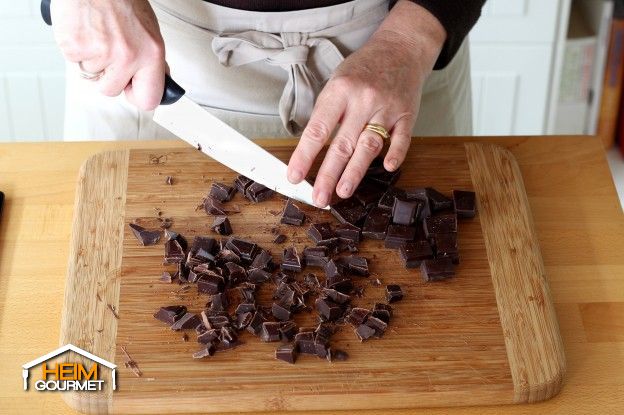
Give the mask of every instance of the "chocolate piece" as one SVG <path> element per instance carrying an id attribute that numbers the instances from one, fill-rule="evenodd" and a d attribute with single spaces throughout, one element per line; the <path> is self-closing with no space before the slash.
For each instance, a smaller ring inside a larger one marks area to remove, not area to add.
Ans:
<path id="1" fill-rule="evenodd" d="M 353 283 L 350 277 L 339 274 L 333 277 L 328 277 L 326 280 L 326 287 L 334 289 L 345 294 L 351 292 L 353 289 Z"/>
<path id="2" fill-rule="evenodd" d="M 276 322 L 264 322 L 261 327 L 260 338 L 263 342 L 275 342 L 280 340 L 280 323 Z"/>
<path id="3" fill-rule="evenodd" d="M 247 280 L 247 273 L 245 269 L 241 266 L 232 262 L 228 262 L 226 266 L 228 277 L 228 287 L 234 287 L 243 282 Z"/>
<path id="4" fill-rule="evenodd" d="M 437 234 L 450 233 L 457 232 L 457 220 L 456 216 L 453 212 L 452 214 L 446 214 L 431 216 L 425 219 L 424 224 L 425 235 L 430 238 L 433 234 Z"/>
<path id="5" fill-rule="evenodd" d="M 315 243 L 317 245 L 325 245 L 329 244 L 331 239 L 335 237 L 334 233 L 331 228 L 330 224 L 327 221 L 322 223 L 311 224 L 307 232 L 310 237 Z"/>
<path id="6" fill-rule="evenodd" d="M 367 259 L 363 257 L 351 255 L 347 257 L 343 257 L 343 259 L 347 265 L 349 270 L 353 274 L 363 276 L 370 276 Z"/>
<path id="7" fill-rule="evenodd" d="M 406 268 L 415 268 L 419 267 L 422 261 L 426 259 L 433 259 L 433 252 L 428 241 L 424 240 L 417 240 L 419 241 L 409 242 L 403 245 L 399 249 L 399 254 L 403 263 Z"/>
<path id="8" fill-rule="evenodd" d="M 197 284 L 198 292 L 201 293 L 216 294 L 224 291 L 225 285 L 224 279 L 220 276 L 213 272 L 207 274 L 203 274 L 198 277 Z"/>
<path id="9" fill-rule="evenodd" d="M 335 234 L 342 239 L 344 239 L 352 241 L 356 244 L 360 242 L 360 234 L 361 230 L 359 227 L 352 225 L 348 223 L 339 223 L 335 228 Z"/>
<path id="10" fill-rule="evenodd" d="M 237 307 L 235 311 L 235 314 L 239 314 L 252 313 L 256 311 L 256 305 L 253 303 L 246 302 L 244 303 L 240 303 Z"/>
<path id="11" fill-rule="evenodd" d="M 180 245 L 183 251 L 187 251 L 188 245 L 187 241 L 183 236 L 176 232 L 166 229 L 164 233 L 165 233 L 165 239 L 168 241 L 172 240 L 176 240 Z"/>
<path id="12" fill-rule="evenodd" d="M 295 345 L 281 345 L 276 349 L 275 354 L 275 358 L 286 362 L 292 364 L 294 364 L 297 358 L 297 353 Z"/>
<path id="13" fill-rule="evenodd" d="M 350 295 L 345 294 L 333 289 L 325 288 L 322 291 L 325 296 L 330 299 L 334 302 L 341 305 L 348 303 L 351 299 Z"/>
<path id="14" fill-rule="evenodd" d="M 191 256 L 201 262 L 212 261 L 215 259 L 214 253 L 217 244 L 215 239 L 208 237 L 196 236 L 193 241 L 190 252 Z"/>
<path id="15" fill-rule="evenodd" d="M 289 307 L 279 303 L 274 302 L 272 305 L 271 312 L 272 310 L 272 314 L 277 320 L 284 321 L 289 321 L 292 316 L 291 311 L 290 313 Z"/>
<path id="16" fill-rule="evenodd" d="M 224 311 L 228 307 L 229 303 L 226 293 L 222 292 L 218 292 L 220 293 L 213 294 L 210 300 L 210 312 L 214 314 L 215 313 L 219 313 Z"/>
<path id="17" fill-rule="evenodd" d="M 166 176 L 165 181 L 166 184 L 169 185 L 173 185 L 173 177 L 171 176 Z"/>
<path id="18" fill-rule="evenodd" d="M 459 264 L 459 254 L 457 242 L 457 233 L 447 233 L 445 234 L 433 234 L 432 240 L 436 250 L 436 258 L 445 257 L 450 257 L 454 264 Z"/>
<path id="19" fill-rule="evenodd" d="M 253 202 L 258 203 L 266 200 L 272 197 L 275 193 L 273 190 L 257 182 L 253 182 L 247 187 L 244 194 L 246 198 Z"/>
<path id="20" fill-rule="evenodd" d="M 374 336 L 376 332 L 375 329 L 365 324 L 360 324 L 355 330 L 355 332 L 358 338 L 362 341 L 369 339 L 369 338 Z"/>
<path id="21" fill-rule="evenodd" d="M 389 324 L 391 316 L 390 312 L 388 310 L 382 309 L 377 309 L 372 311 L 371 316 L 372 316 L 386 323 L 387 324 Z"/>
<path id="22" fill-rule="evenodd" d="M 273 239 L 273 243 L 279 245 L 284 243 L 288 238 L 283 234 L 279 234 Z"/>
<path id="23" fill-rule="evenodd" d="M 365 322 L 366 320 L 371 314 L 370 310 L 362 308 L 356 307 L 350 310 L 349 314 L 346 315 L 345 321 L 355 327 L 357 327 Z"/>
<path id="24" fill-rule="evenodd" d="M 231 324 L 228 316 L 226 315 L 216 314 L 218 315 L 210 315 L 208 316 L 209 328 L 219 330 Z"/>
<path id="25" fill-rule="evenodd" d="M 177 240 L 173 239 L 174 240 L 169 240 L 165 242 L 164 264 L 177 264 L 182 262 L 185 260 L 186 256 L 180 244 Z"/>
<path id="26" fill-rule="evenodd" d="M 420 210 L 422 203 L 417 200 L 406 201 L 399 198 L 395 198 L 394 204 L 392 212 L 393 223 L 399 225 L 412 225 L 416 220 Z"/>
<path id="27" fill-rule="evenodd" d="M 246 192 L 247 187 L 253 183 L 253 180 L 250 179 L 245 176 L 241 175 L 235 179 L 234 184 L 237 189 L 241 194 L 245 195 L 245 190 Z"/>
<path id="28" fill-rule="evenodd" d="M 218 266 L 223 266 L 229 262 L 234 262 L 232 263 L 241 264 L 241 260 L 239 256 L 235 253 L 229 249 L 221 249 L 214 258 Z"/>
<path id="29" fill-rule="evenodd" d="M 327 264 L 325 265 L 324 269 L 326 276 L 328 279 L 333 278 L 340 275 L 341 274 L 340 269 L 337 264 L 334 260 L 329 260 Z"/>
<path id="30" fill-rule="evenodd" d="M 213 183 L 208 196 L 212 197 L 214 199 L 222 203 L 226 202 L 231 200 L 236 192 L 236 188 L 222 183 Z"/>
<path id="31" fill-rule="evenodd" d="M 476 212 L 476 207 L 475 192 L 469 191 L 453 190 L 453 200 L 455 211 L 458 217 L 463 218 L 471 218 L 475 216 Z"/>
<path id="32" fill-rule="evenodd" d="M 281 269 L 285 271 L 301 272 L 302 268 L 299 256 L 298 256 L 296 248 L 294 246 L 287 248 L 283 251 L 283 256 L 282 260 Z"/>
<path id="33" fill-rule="evenodd" d="M 365 218 L 367 210 L 357 199 L 352 197 L 352 198 L 342 200 L 339 202 L 331 206 L 331 213 L 342 223 L 348 223 L 355 226 Z"/>
<path id="34" fill-rule="evenodd" d="M 183 284 L 188 282 L 189 273 L 189 269 L 183 264 L 179 262 L 177 271 L 174 275 L 174 278 L 178 278 L 179 282 Z"/>
<path id="35" fill-rule="evenodd" d="M 389 188 L 379 201 L 377 206 L 386 210 L 392 210 L 395 204 L 395 200 L 397 197 L 403 199 L 405 198 L 405 191 L 401 189 L 397 188 Z"/>
<path id="36" fill-rule="evenodd" d="M 263 323 L 266 321 L 261 312 L 257 311 L 253 316 L 247 326 L 247 331 L 255 335 L 259 335 L 260 332 L 262 328 Z"/>
<path id="37" fill-rule="evenodd" d="M 292 321 L 286 321 L 280 325 L 280 338 L 282 342 L 289 342 L 293 340 L 298 331 L 297 325 Z"/>
<path id="38" fill-rule="evenodd" d="M 385 171 L 381 174 L 369 175 L 368 179 L 372 181 L 377 182 L 385 186 L 389 186 L 393 185 L 397 182 L 400 177 L 401 173 L 400 169 L 398 169 L 393 172 Z"/>
<path id="39" fill-rule="evenodd" d="M 193 358 L 198 359 L 204 358 L 207 357 L 212 356 L 214 355 L 216 351 L 216 347 L 214 343 L 208 343 L 206 347 L 198 351 L 193 354 Z"/>
<path id="40" fill-rule="evenodd" d="M 262 269 L 257 268 L 253 268 L 248 271 L 248 281 L 255 284 L 264 282 L 269 281 L 271 277 L 270 273 Z"/>
<path id="41" fill-rule="evenodd" d="M 311 354 L 316 355 L 316 346 L 314 340 L 315 336 L 313 332 L 301 332 L 295 335 L 295 344 L 298 349 L 300 353 L 307 354 Z"/>
<path id="42" fill-rule="evenodd" d="M 214 215 L 218 215 L 222 216 L 227 214 L 227 208 L 222 203 L 210 196 L 207 196 L 204 201 L 204 209 L 207 214 Z"/>
<path id="43" fill-rule="evenodd" d="M 423 260 L 420 267 L 422 279 L 427 282 L 447 279 L 455 275 L 454 267 L 451 258 L 445 257 L 440 258 Z"/>
<path id="44" fill-rule="evenodd" d="M 173 282 L 173 278 L 171 274 L 168 272 L 164 271 L 159 279 L 160 281 L 168 283 L 172 283 Z"/>
<path id="45" fill-rule="evenodd" d="M 244 329 L 248 326 L 252 319 L 254 314 L 252 312 L 248 312 L 246 313 L 238 314 L 237 317 L 237 327 L 240 331 Z"/>
<path id="46" fill-rule="evenodd" d="M 303 258 L 306 266 L 317 267 L 325 267 L 329 261 L 329 257 L 327 255 L 327 248 L 323 246 L 317 247 L 308 247 L 304 248 L 303 253 Z"/>
<path id="47" fill-rule="evenodd" d="M 160 240 L 161 236 L 161 231 L 151 231 L 146 229 L 139 225 L 132 223 L 128 224 L 137 240 L 144 246 L 148 246 L 155 245 Z"/>
<path id="48" fill-rule="evenodd" d="M 175 305 L 171 306 L 161 307 L 153 316 L 158 320 L 171 325 L 173 324 L 185 315 L 187 311 L 187 307 L 180 305 Z"/>
<path id="49" fill-rule="evenodd" d="M 382 184 L 374 182 L 370 180 L 365 177 L 354 193 L 353 197 L 357 199 L 363 206 L 368 207 L 376 206 L 378 202 L 387 189 L 387 186 L 383 186 Z"/>
<path id="50" fill-rule="evenodd" d="M 207 330 L 201 334 L 197 336 L 197 342 L 204 344 L 209 344 L 218 339 L 220 331 L 216 329 L 209 329 L 211 330 Z"/>
<path id="51" fill-rule="evenodd" d="M 342 317 L 344 310 L 337 304 L 331 300 L 326 298 L 326 299 L 319 298 L 315 301 L 315 305 L 319 314 L 329 321 L 333 321 L 341 317 Z"/>
<path id="52" fill-rule="evenodd" d="M 372 328 L 375 332 L 375 336 L 380 337 L 382 336 L 387 328 L 387 323 L 373 316 L 369 316 L 364 324 L 367 326 Z"/>
<path id="53" fill-rule="evenodd" d="M 251 268 L 259 268 L 267 271 L 271 271 L 274 267 L 273 258 L 269 251 L 262 249 L 255 257 L 251 264 Z"/>
<path id="54" fill-rule="evenodd" d="M 170 328 L 175 331 L 190 329 L 194 329 L 202 323 L 200 317 L 196 314 L 187 312 L 172 324 Z"/>
<path id="55" fill-rule="evenodd" d="M 386 288 L 386 299 L 388 303 L 392 303 L 403 299 L 403 293 L 400 286 L 398 285 L 393 284 L 391 285 L 387 285 Z"/>
<path id="56" fill-rule="evenodd" d="M 222 343 L 227 343 L 229 344 L 236 343 L 238 339 L 236 332 L 233 328 L 229 326 L 226 326 L 221 328 L 220 333 L 220 338 Z"/>
<path id="57" fill-rule="evenodd" d="M 387 229 L 390 222 L 390 218 L 388 212 L 382 208 L 376 207 L 371 210 L 366 219 L 362 228 L 362 236 L 374 239 L 385 239 Z"/>
<path id="58" fill-rule="evenodd" d="M 339 349 L 337 350 L 332 350 L 330 354 L 327 355 L 330 357 L 329 361 L 344 361 L 348 360 L 349 356 L 347 352 Z"/>
<path id="59" fill-rule="evenodd" d="M 416 235 L 416 228 L 408 226 L 400 225 L 389 225 L 386 235 L 385 242 L 385 247 L 388 248 L 397 249 L 406 243 L 413 240 Z"/>
<path id="60" fill-rule="evenodd" d="M 231 250 L 235 253 L 242 259 L 248 261 L 253 261 L 257 252 L 257 244 L 241 239 L 231 238 L 226 242 L 226 247 Z"/>
<path id="61" fill-rule="evenodd" d="M 427 196 L 427 192 L 425 188 L 414 188 L 416 189 L 406 191 L 405 196 L 407 200 L 417 200 L 421 202 L 421 208 L 420 208 L 417 220 L 422 222 L 426 217 L 431 216 L 431 210 L 429 198 Z"/>
<path id="62" fill-rule="evenodd" d="M 217 216 L 210 227 L 213 231 L 220 235 L 232 235 L 232 228 L 229 220 L 227 216 Z"/>
<path id="63" fill-rule="evenodd" d="M 380 303 L 376 303 L 374 306 L 373 311 L 382 310 L 387 311 L 389 314 L 391 318 L 393 314 L 393 312 L 392 306 L 388 305 L 390 304 Z"/>
<path id="64" fill-rule="evenodd" d="M 298 206 L 294 204 L 292 200 L 289 199 L 286 203 L 280 221 L 281 223 L 286 224 L 297 226 L 301 226 L 305 220 L 305 214 L 300 210 Z"/>
<path id="65" fill-rule="evenodd" d="M 453 205 L 453 201 L 449 198 L 444 195 L 433 188 L 427 186 L 426 193 L 428 198 L 430 202 L 431 211 L 434 213 L 442 210 L 451 209 Z"/>
<path id="66" fill-rule="evenodd" d="M 320 287 L 320 283 L 316 275 L 312 274 L 313 273 L 308 273 L 304 278 L 304 284 L 311 289 L 314 289 Z"/>

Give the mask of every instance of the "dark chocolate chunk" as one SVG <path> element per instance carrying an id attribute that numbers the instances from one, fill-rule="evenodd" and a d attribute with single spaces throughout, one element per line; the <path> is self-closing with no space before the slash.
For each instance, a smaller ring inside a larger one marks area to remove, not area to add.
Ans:
<path id="1" fill-rule="evenodd" d="M 359 227 L 352 225 L 348 223 L 339 223 L 335 228 L 335 234 L 342 239 L 344 239 L 352 241 L 356 244 L 360 242 L 360 234 L 361 230 Z"/>
<path id="2" fill-rule="evenodd" d="M 198 359 L 204 358 L 207 357 L 212 356 L 214 355 L 216 351 L 216 347 L 214 343 L 208 343 L 206 347 L 198 351 L 193 354 L 193 358 Z"/>
<path id="3" fill-rule="evenodd" d="M 368 262 L 366 258 L 358 256 L 350 255 L 350 256 L 342 258 L 345 262 L 349 270 L 352 274 L 363 276 L 368 276 L 370 275 L 369 271 Z"/>
<path id="4" fill-rule="evenodd" d="M 158 320 L 171 325 L 177 321 L 185 315 L 187 311 L 187 307 L 180 305 L 161 307 L 153 316 Z"/>
<path id="5" fill-rule="evenodd" d="M 306 266 L 317 267 L 325 267 L 329 261 L 328 252 L 327 248 L 323 246 L 317 247 L 308 247 L 304 248 L 303 253 L 303 258 Z"/>
<path id="6" fill-rule="evenodd" d="M 228 316 L 226 315 L 216 314 L 218 315 L 210 315 L 208 316 L 209 328 L 214 329 L 218 329 L 218 330 L 231 324 Z"/>
<path id="7" fill-rule="evenodd" d="M 188 244 L 187 240 L 183 236 L 176 232 L 166 229 L 165 232 L 165 237 L 167 241 L 172 240 L 176 240 L 180 245 L 183 251 L 187 251 Z"/>
<path id="8" fill-rule="evenodd" d="M 132 223 L 128 224 L 137 240 L 144 246 L 148 246 L 155 245 L 160 239 L 162 234 L 160 230 L 154 231 L 148 230 L 139 225 Z"/>
<path id="9" fill-rule="evenodd" d="M 350 295 L 345 294 L 333 289 L 325 288 L 322 291 L 324 295 L 330 299 L 334 302 L 341 305 L 348 303 L 351 299 Z"/>
<path id="10" fill-rule="evenodd" d="M 243 282 L 247 280 L 247 273 L 245 269 L 241 266 L 232 262 L 226 263 L 226 268 L 228 276 L 228 287 L 234 287 Z"/>
<path id="11" fill-rule="evenodd" d="M 421 207 L 418 216 L 417 221 L 423 221 L 427 217 L 431 215 L 431 210 L 429 198 L 427 196 L 427 192 L 425 188 L 416 188 L 411 190 L 406 191 L 405 196 L 406 200 L 417 200 L 421 202 Z"/>
<path id="12" fill-rule="evenodd" d="M 247 187 L 253 183 L 253 180 L 250 179 L 245 176 L 241 175 L 235 179 L 234 184 L 238 191 L 243 195 L 245 195 L 245 190 L 246 192 Z"/>
<path id="13" fill-rule="evenodd" d="M 272 197 L 275 193 L 273 190 L 257 182 L 254 182 L 247 186 L 245 193 L 245 197 L 253 202 L 258 203 L 266 200 Z"/>
<path id="14" fill-rule="evenodd" d="M 451 258 L 445 257 L 440 258 L 423 260 L 420 267 L 422 279 L 427 282 L 447 279 L 455 275 L 454 267 L 455 268 Z"/>
<path id="15" fill-rule="evenodd" d="M 281 269 L 285 271 L 301 272 L 302 268 L 300 259 L 295 246 L 287 248 L 283 251 L 283 256 L 282 260 Z"/>
<path id="16" fill-rule="evenodd" d="M 388 310 L 382 309 L 377 309 L 372 311 L 371 315 L 374 317 L 383 321 L 387 324 L 389 324 L 391 316 L 390 312 Z"/>
<path id="17" fill-rule="evenodd" d="M 388 312 L 390 316 L 391 318 L 393 314 L 393 312 L 392 306 L 388 305 L 390 304 L 381 303 L 377 303 L 374 305 L 373 312 L 379 310 L 384 310 Z"/>
<path id="18" fill-rule="evenodd" d="M 475 216 L 476 212 L 476 207 L 475 192 L 470 191 L 453 190 L 453 199 L 455 211 L 458 217 L 465 218 L 471 218 Z"/>
<path id="19" fill-rule="evenodd" d="M 186 256 L 182 247 L 178 241 L 174 239 L 165 242 L 164 264 L 177 264 L 182 262 L 185 260 Z"/>
<path id="20" fill-rule="evenodd" d="M 222 343 L 227 343 L 229 344 L 236 343 L 238 339 L 238 337 L 235 330 L 230 326 L 225 326 L 221 328 L 219 337 Z"/>
<path id="21" fill-rule="evenodd" d="M 273 258 L 269 251 L 261 249 L 255 257 L 251 264 L 251 268 L 259 268 L 264 270 L 269 271 L 273 270 L 274 268 Z"/>
<path id="22" fill-rule="evenodd" d="M 420 267 L 421 262 L 426 259 L 433 259 L 433 251 L 428 241 L 424 240 L 419 240 L 417 241 L 409 242 L 403 245 L 399 249 L 399 254 L 403 263 L 406 268 L 415 268 Z"/>
<path id="23" fill-rule="evenodd" d="M 205 331 L 197 337 L 197 342 L 205 344 L 209 344 L 218 339 L 220 331 L 216 329 L 211 329 Z"/>
<path id="24" fill-rule="evenodd" d="M 172 176 L 166 176 L 165 181 L 166 184 L 169 185 L 173 185 L 174 180 Z"/>
<path id="25" fill-rule="evenodd" d="M 242 259 L 248 261 L 253 261 L 257 252 L 257 244 L 245 240 L 234 238 L 230 238 L 226 244 L 226 248 L 230 249 L 235 253 Z"/>
<path id="26" fill-rule="evenodd" d="M 320 283 L 316 275 L 312 274 L 313 273 L 308 273 L 304 278 L 304 283 L 308 288 L 313 289 L 320 287 Z"/>
<path id="27" fill-rule="evenodd" d="M 395 198 L 395 200 L 392 212 L 393 223 L 399 225 L 412 225 L 416 220 L 418 216 L 422 203 L 417 200 L 403 200 L 399 198 Z"/>
<path id="28" fill-rule="evenodd" d="M 247 326 L 247 331 L 255 335 L 259 335 L 263 324 L 266 320 L 263 316 L 261 312 L 258 311 L 254 313 L 254 314 Z"/>
<path id="29" fill-rule="evenodd" d="M 375 336 L 380 337 L 381 337 L 387 328 L 387 323 L 384 322 L 384 321 L 373 316 L 369 316 L 364 324 L 367 326 L 372 328 L 375 332 Z"/>
<path id="30" fill-rule="evenodd" d="M 341 317 L 342 317 L 344 311 L 340 305 L 327 298 L 320 298 L 315 301 L 315 305 L 319 314 L 329 321 L 333 321 Z"/>
<path id="31" fill-rule="evenodd" d="M 271 312 L 272 310 L 272 314 L 277 320 L 284 321 L 289 321 L 292 316 L 289 307 L 279 303 L 274 302 L 272 305 Z"/>
<path id="32" fill-rule="evenodd" d="M 216 240 L 212 238 L 208 237 L 196 236 L 193 241 L 190 252 L 191 256 L 195 258 L 201 262 L 212 261 L 216 258 L 214 255 L 217 245 Z"/>
<path id="33" fill-rule="evenodd" d="M 207 214 L 214 215 L 218 215 L 222 216 L 227 214 L 227 209 L 224 204 L 223 204 L 217 200 L 210 196 L 207 196 L 204 201 L 204 209 Z"/>
<path id="34" fill-rule="evenodd" d="M 236 188 L 222 183 L 213 183 L 208 196 L 212 197 L 214 199 L 222 203 L 226 202 L 231 200 L 236 192 Z"/>
<path id="35" fill-rule="evenodd" d="M 289 199 L 286 203 L 282 215 L 280 222 L 286 224 L 298 226 L 302 225 L 305 219 L 305 214 L 300 210 L 298 206 L 294 204 L 292 200 Z"/>
<path id="36" fill-rule="evenodd" d="M 357 199 L 352 197 L 352 198 L 342 200 L 339 202 L 331 206 L 331 213 L 342 223 L 347 223 L 356 226 L 366 217 L 367 210 Z"/>
<path id="37" fill-rule="evenodd" d="M 383 186 L 382 184 L 372 181 L 366 178 L 364 178 L 354 193 L 353 197 L 357 199 L 363 206 L 368 207 L 376 206 L 378 202 L 387 189 L 387 186 Z"/>
<path id="38" fill-rule="evenodd" d="M 337 263 L 333 260 L 329 260 L 325 266 L 324 269 L 327 278 L 333 278 L 342 274 L 339 267 Z"/>
<path id="39" fill-rule="evenodd" d="M 362 235 L 369 238 L 376 239 L 385 239 L 387 229 L 390 222 L 390 217 L 388 212 L 382 208 L 376 207 L 371 210 L 366 219 L 362 228 Z"/>
<path id="40" fill-rule="evenodd" d="M 239 314 L 252 313 L 256 311 L 256 306 L 254 303 L 244 302 L 245 303 L 240 303 L 237 307 L 235 311 L 235 314 Z"/>
<path id="41" fill-rule="evenodd" d="M 357 327 L 364 323 L 371 314 L 370 310 L 362 308 L 356 307 L 350 310 L 345 319 L 345 321 L 355 327 Z"/>
<path id="42" fill-rule="evenodd" d="M 292 321 L 286 321 L 280 325 L 280 338 L 282 342 L 291 342 L 294 338 L 298 331 L 297 325 Z"/>
<path id="43" fill-rule="evenodd" d="M 252 312 L 248 312 L 246 313 L 238 314 L 237 317 L 237 327 L 240 331 L 244 329 L 248 326 L 252 319 L 254 314 Z"/>
<path id="44" fill-rule="evenodd" d="M 164 282 L 169 283 L 173 282 L 173 277 L 170 272 L 164 271 L 159 279 L 160 281 Z"/>
<path id="45" fill-rule="evenodd" d="M 278 234 L 273 241 L 273 243 L 278 244 L 282 244 L 287 240 L 287 236 L 283 234 Z"/>
<path id="46" fill-rule="evenodd" d="M 375 329 L 365 324 L 360 324 L 355 330 L 355 332 L 359 339 L 362 341 L 366 340 L 374 336 L 376 332 Z"/>
<path id="47" fill-rule="evenodd" d="M 197 280 L 197 284 L 198 292 L 201 293 L 216 294 L 224 291 L 225 285 L 224 279 L 220 276 L 213 272 L 209 273 L 201 274 Z"/>
<path id="48" fill-rule="evenodd" d="M 430 202 L 430 208 L 433 213 L 447 209 L 451 209 L 453 205 L 453 201 L 449 198 L 444 195 L 433 188 L 427 186 L 426 193 L 428 198 Z"/>
<path id="49" fill-rule="evenodd" d="M 434 234 L 432 238 L 433 243 L 435 246 L 436 254 L 436 258 L 445 257 L 450 257 L 454 264 L 459 264 L 459 253 L 457 241 L 457 233 L 447 233 L 445 234 Z"/>
<path id="50" fill-rule="evenodd" d="M 271 277 L 270 273 L 262 269 L 256 268 L 251 268 L 248 272 L 248 281 L 255 284 L 264 282 L 269 281 Z"/>
<path id="51" fill-rule="evenodd" d="M 331 228 L 330 224 L 327 221 L 322 223 L 311 224 L 307 232 L 310 237 L 315 243 L 317 245 L 327 245 L 331 239 L 335 237 L 334 233 Z"/>
<path id="52" fill-rule="evenodd" d="M 387 285 L 386 288 L 386 299 L 388 303 L 392 303 L 403 299 L 403 293 L 401 287 L 398 285 L 393 284 L 391 285 Z"/>
<path id="53" fill-rule="evenodd" d="M 232 228 L 228 216 L 217 216 L 210 227 L 213 231 L 220 235 L 232 235 Z"/>
<path id="54" fill-rule="evenodd" d="M 221 249 L 215 257 L 215 260 L 219 266 L 223 266 L 229 262 L 234 262 L 232 263 L 241 264 L 241 260 L 239 256 L 235 253 L 229 249 Z"/>
<path id="55" fill-rule="evenodd" d="M 290 345 L 282 345 L 277 348 L 275 352 L 275 358 L 286 362 L 292 364 L 294 364 L 297 358 L 297 353 L 295 345 Z"/>
<path id="56" fill-rule="evenodd" d="M 171 330 L 177 331 L 182 330 L 190 329 L 194 329 L 202 323 L 200 317 L 196 314 L 187 312 L 181 317 L 177 320 L 171 325 Z"/>
<path id="57" fill-rule="evenodd" d="M 220 293 L 213 294 L 210 300 L 210 313 L 218 313 L 223 311 L 227 308 L 229 304 L 227 296 L 225 292 L 218 292 Z"/>
<path id="58" fill-rule="evenodd" d="M 312 331 L 307 332 L 301 332 L 295 335 L 295 344 L 298 349 L 300 353 L 316 355 L 315 335 Z"/>
<path id="59" fill-rule="evenodd" d="M 383 209 L 392 211 L 395 203 L 396 197 L 404 199 L 405 197 L 405 191 L 401 189 L 397 188 L 389 188 L 378 202 L 378 207 Z"/>
<path id="60" fill-rule="evenodd" d="M 349 293 L 353 288 L 353 283 L 350 277 L 338 274 L 333 277 L 328 277 L 326 280 L 326 287 L 331 288 L 343 293 Z"/>
<path id="61" fill-rule="evenodd" d="M 275 342 L 280 340 L 280 322 L 263 322 L 261 328 L 260 339 L 265 342 Z"/>
<path id="62" fill-rule="evenodd" d="M 416 228 L 414 227 L 402 225 L 398 225 L 390 224 L 387 230 L 385 241 L 385 247 L 388 248 L 397 249 L 406 243 L 415 239 L 416 233 Z"/>
<path id="63" fill-rule="evenodd" d="M 425 219 L 424 224 L 425 236 L 430 237 L 434 234 L 450 233 L 457 232 L 457 219 L 456 214 L 452 213 L 450 214 L 443 214 L 429 217 Z"/>

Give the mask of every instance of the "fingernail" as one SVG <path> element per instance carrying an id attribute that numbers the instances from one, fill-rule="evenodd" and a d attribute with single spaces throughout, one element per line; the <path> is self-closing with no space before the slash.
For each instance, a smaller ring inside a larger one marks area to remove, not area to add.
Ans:
<path id="1" fill-rule="evenodd" d="M 322 208 L 326 207 L 328 205 L 330 196 L 327 192 L 322 192 L 317 195 L 316 202 L 317 207 Z"/>
<path id="2" fill-rule="evenodd" d="M 347 182 L 346 181 L 343 185 L 342 184 L 341 191 L 344 197 L 348 197 L 351 195 L 351 191 L 352 187 L 351 183 Z"/>
<path id="3" fill-rule="evenodd" d="M 388 160 L 388 166 L 393 170 L 397 168 L 398 164 L 398 160 L 393 158 Z"/>
<path id="4" fill-rule="evenodd" d="M 300 182 L 303 179 L 302 174 L 299 170 L 291 170 L 288 176 L 289 181 L 294 184 L 296 184 Z"/>

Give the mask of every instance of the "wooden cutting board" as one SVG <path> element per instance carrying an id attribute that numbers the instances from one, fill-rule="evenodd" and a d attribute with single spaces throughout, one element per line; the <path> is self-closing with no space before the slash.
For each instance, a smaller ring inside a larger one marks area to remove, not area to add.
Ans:
<path id="1" fill-rule="evenodd" d="M 415 143 L 409 152 L 398 187 L 433 186 L 448 194 L 453 188 L 477 191 L 479 212 L 475 219 L 460 221 L 459 240 L 461 261 L 455 278 L 444 282 L 423 283 L 418 270 L 405 270 L 396 251 L 384 249 L 381 241 L 367 240 L 361 244 L 361 255 L 369 257 L 373 278 L 358 280 L 366 294 L 354 302 L 365 307 L 383 299 L 383 289 L 368 282 L 377 276 L 384 284 L 401 284 L 406 298 L 395 305 L 395 315 L 384 338 L 360 343 L 350 328 L 345 326 L 332 341 L 332 347 L 349 351 L 349 361 L 330 363 L 312 356 L 301 356 L 294 366 L 274 359 L 275 343 L 264 343 L 244 332 L 244 346 L 199 361 L 190 357 L 199 347 L 192 331 L 187 342 L 151 316 L 161 305 L 184 304 L 193 312 L 201 311 L 208 298 L 193 289 L 180 293 L 181 286 L 158 281 L 162 268 L 162 246 L 140 247 L 126 224 L 133 221 L 156 225 L 159 211 L 162 218 L 173 218 L 173 229 L 189 237 L 212 234 L 208 228 L 213 219 L 196 208 L 214 180 L 232 182 L 236 174 L 194 150 L 126 150 L 98 154 L 86 161 L 79 176 L 60 343 L 72 343 L 119 365 L 115 393 L 108 386 L 103 393 L 64 393 L 65 400 L 74 408 L 93 413 L 145 413 L 359 409 L 523 403 L 548 399 L 559 391 L 565 371 L 563 348 L 520 171 L 511 153 L 499 147 L 481 144 L 422 145 Z M 235 235 L 253 240 L 272 250 L 279 260 L 284 245 L 295 244 L 299 250 L 310 244 L 304 227 L 280 226 L 278 213 L 285 203 L 278 197 L 260 204 L 251 204 L 238 194 L 232 203 L 242 207 L 242 213 L 230 216 Z M 124 366 L 123 345 L 143 373 L 139 378 Z M 275 141 L 269 150 L 285 161 L 293 149 Z M 306 207 L 312 221 L 333 220 L 330 214 Z M 274 226 L 289 237 L 282 247 L 272 243 Z M 313 314 L 296 316 L 301 325 L 311 324 Z M 267 303 L 271 287 L 262 290 L 262 297 Z M 173 176 L 173 186 L 165 183 L 166 176 Z M 108 304 L 117 309 L 117 319 Z"/>

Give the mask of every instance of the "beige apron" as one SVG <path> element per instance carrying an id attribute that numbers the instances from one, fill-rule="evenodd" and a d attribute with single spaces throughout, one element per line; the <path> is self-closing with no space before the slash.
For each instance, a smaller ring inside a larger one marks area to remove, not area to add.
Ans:
<path id="1" fill-rule="evenodd" d="M 352 52 L 364 44 L 388 13 L 388 0 L 357 0 L 335 6 L 290 12 L 250 12 L 218 6 L 201 0 L 152 0 L 165 42 L 172 77 L 185 88 L 189 97 L 248 137 L 284 137 L 300 134 L 310 116 L 316 97 L 337 66 Z M 100 96 L 89 82 L 81 81 L 72 67 L 68 72 L 66 106 L 65 140 L 101 139 L 149 139 L 172 138 L 172 134 L 152 122 L 152 113 L 138 111 L 121 97 L 111 98 Z M 425 83 L 420 113 L 413 135 L 468 135 L 472 134 L 470 83 L 467 48 L 465 44 L 447 68 L 433 73 Z"/>

